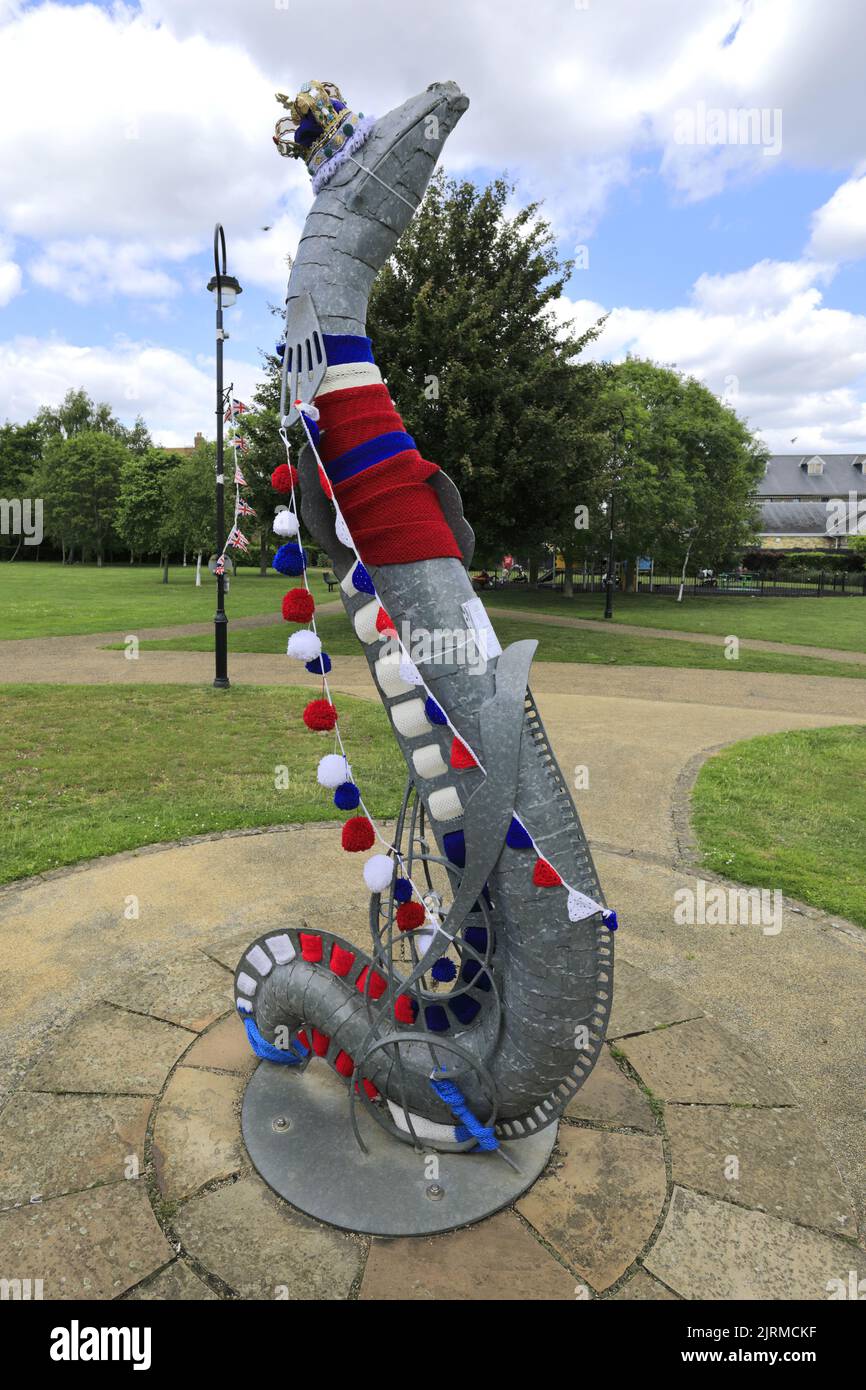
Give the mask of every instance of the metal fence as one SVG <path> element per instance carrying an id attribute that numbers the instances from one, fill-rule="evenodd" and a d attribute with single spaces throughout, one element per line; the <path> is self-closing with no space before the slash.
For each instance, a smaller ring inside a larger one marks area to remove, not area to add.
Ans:
<path id="1" fill-rule="evenodd" d="M 801 574 L 791 573 L 781 576 L 771 573 L 721 573 L 711 579 L 687 575 L 684 585 L 684 597 L 723 597 L 737 595 L 764 597 L 795 597 L 866 596 L 866 572 L 805 572 Z M 637 592 L 664 595 L 679 594 L 680 576 L 641 573 L 639 577 Z M 592 573 L 575 572 L 573 578 L 574 592 L 601 593 L 605 590 L 605 576 L 602 572 Z M 564 577 L 561 572 L 556 575 L 555 588 L 563 588 Z"/>

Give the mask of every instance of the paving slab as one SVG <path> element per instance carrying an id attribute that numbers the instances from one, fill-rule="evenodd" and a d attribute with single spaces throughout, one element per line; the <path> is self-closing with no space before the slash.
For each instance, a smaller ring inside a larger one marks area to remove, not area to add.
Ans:
<path id="1" fill-rule="evenodd" d="M 219 1301 L 218 1295 L 206 1284 L 181 1260 L 176 1260 L 143 1285 L 130 1291 L 125 1297 L 124 1301 Z"/>
<path id="2" fill-rule="evenodd" d="M 664 1122 L 670 1143 L 673 1182 L 836 1235 L 856 1236 L 856 1221 L 850 1202 L 832 1160 L 803 1111 L 791 1109 L 774 1110 L 704 1106 L 667 1105 Z"/>
<path id="3" fill-rule="evenodd" d="M 48 1044 L 26 1077 L 25 1085 L 28 1090 L 155 1095 L 160 1089 L 170 1068 L 191 1041 L 192 1034 L 171 1024 L 107 1005 L 99 1005 L 77 1018 Z"/>
<path id="4" fill-rule="evenodd" d="M 644 1259 L 645 1267 L 685 1298 L 697 1300 L 827 1300 L 833 1279 L 847 1283 L 852 1269 L 862 1278 L 866 1272 L 866 1255 L 842 1240 L 675 1186 L 665 1223 L 653 1248 Z"/>
<path id="5" fill-rule="evenodd" d="M 615 1282 L 642 1252 L 659 1219 L 666 1193 L 666 1177 L 660 1138 L 562 1126 L 559 1133 L 553 1171 L 548 1170 L 517 1204 L 517 1210 L 572 1267 L 598 1292 Z"/>
<path id="6" fill-rule="evenodd" d="M 522 1224 L 512 1212 L 503 1212 L 473 1227 L 432 1238 L 373 1239 L 359 1294 L 361 1301 L 574 1301 L 575 1279 Z"/>
<path id="7" fill-rule="evenodd" d="M 231 981 L 225 969 L 203 955 L 188 955 L 158 962 L 146 969 L 122 978 L 109 987 L 104 996 L 106 1001 L 137 1012 L 149 1014 L 195 1031 L 201 1031 L 226 1011 L 232 1000 Z"/>
<path id="8" fill-rule="evenodd" d="M 5 1277 L 42 1278 L 44 1299 L 113 1299 L 173 1259 L 174 1254 L 153 1215 L 143 1180 L 116 1183 L 67 1195 L 0 1215 L 0 1265 Z"/>
<path id="9" fill-rule="evenodd" d="M 232 1011 L 211 1027 L 198 1039 L 183 1057 L 182 1062 L 183 1067 L 212 1069 L 250 1076 L 260 1061 L 251 1048 L 244 1028 L 236 1011 Z"/>
<path id="10" fill-rule="evenodd" d="M 196 1197 L 185 1204 L 173 1223 L 187 1253 L 246 1299 L 325 1301 L 346 1299 L 362 1271 L 368 1241 L 321 1225 L 294 1211 L 279 1199 L 256 1177 L 250 1176 Z"/>
<path id="11" fill-rule="evenodd" d="M 206 1184 L 228 1177 L 249 1165 L 241 1134 L 239 1110 L 245 1084 L 244 1077 L 181 1067 L 175 1071 L 159 1105 L 153 1132 L 153 1161 L 160 1190 L 167 1199 L 174 1200 L 190 1196 Z"/>
<path id="12" fill-rule="evenodd" d="M 638 1266 L 635 1272 L 614 1294 L 610 1295 L 610 1301 L 678 1301 L 677 1296 L 656 1279 Z"/>
<path id="13" fill-rule="evenodd" d="M 795 1098 L 783 1078 L 771 1074 L 760 1058 L 751 1053 L 745 1045 L 708 1018 L 701 1018 L 619 1041 L 618 1046 L 655 1096 L 665 1100 L 705 1104 L 734 1103 L 766 1106 L 792 1104 Z"/>
<path id="14" fill-rule="evenodd" d="M 137 1162 L 139 1173 L 144 1167 L 145 1130 L 152 1103 L 150 1097 L 73 1095 L 22 1092 L 10 1097 L 0 1117 L 0 1206 L 29 1201 L 35 1194 L 47 1198 L 103 1183 L 125 1180 L 131 1175 L 131 1166 Z"/>
<path id="15" fill-rule="evenodd" d="M 604 1046 L 590 1076 L 567 1106 L 564 1113 L 567 1118 L 588 1120 L 623 1127 L 636 1128 L 653 1134 L 658 1128 L 648 1099 L 634 1080 L 626 1075 L 614 1060 L 608 1048 Z"/>
<path id="16" fill-rule="evenodd" d="M 607 1035 L 611 1040 L 632 1034 L 650 1031 L 656 1028 L 701 1016 L 703 1010 L 675 990 L 648 975 L 617 954 L 614 971 L 614 994 Z"/>

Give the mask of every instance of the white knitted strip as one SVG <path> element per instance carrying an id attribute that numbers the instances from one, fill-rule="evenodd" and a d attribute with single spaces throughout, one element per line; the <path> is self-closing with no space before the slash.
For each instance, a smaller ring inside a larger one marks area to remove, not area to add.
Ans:
<path id="1" fill-rule="evenodd" d="M 338 390 L 381 384 L 382 380 L 380 369 L 373 363 L 363 362 L 352 362 L 328 368 L 322 383 L 317 392 L 316 397 Z"/>
<path id="2" fill-rule="evenodd" d="M 455 1127 L 437 1123 L 409 1112 L 413 1128 L 418 1138 L 451 1142 L 456 1142 Z M 387 1102 L 392 1118 L 399 1129 L 406 1133 L 410 1133 L 405 1110 L 389 1099 Z"/>

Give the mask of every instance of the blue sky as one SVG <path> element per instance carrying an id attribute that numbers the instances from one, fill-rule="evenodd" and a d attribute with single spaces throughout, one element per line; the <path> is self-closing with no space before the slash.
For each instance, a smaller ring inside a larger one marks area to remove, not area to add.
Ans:
<path id="1" fill-rule="evenodd" d="M 303 9 L 274 0 L 143 0 L 140 5 L 0 2 L 6 64 L 0 105 L 0 300 L 0 418 L 20 419 L 79 384 L 130 419 L 140 410 L 158 439 L 177 444 L 211 428 L 212 304 L 206 292 L 213 221 L 226 224 L 230 264 L 245 286 L 239 305 L 227 318 L 229 363 L 241 394 L 250 394 L 259 373 L 259 348 L 271 348 L 279 327 L 267 305 L 283 298 L 286 266 L 311 199 L 305 170 L 277 156 L 269 139 L 279 111 L 273 95 L 317 74 L 338 80 L 354 106 L 381 112 L 435 79 L 455 78 L 472 103 L 445 150 L 447 169 L 480 180 L 508 168 L 520 201 L 541 197 L 565 257 L 586 245 L 589 267 L 575 272 L 557 312 L 586 324 L 605 312 L 609 323 L 594 352 L 614 359 L 632 350 L 693 372 L 732 402 L 773 447 L 866 450 L 866 142 L 860 62 L 866 17 L 838 0 L 588 0 L 539 0 L 532 10 L 510 0 L 443 0 L 431 9 L 384 0 Z M 755 108 L 779 125 L 778 152 L 726 135 L 717 145 L 683 141 L 683 115 L 701 119 Z"/>

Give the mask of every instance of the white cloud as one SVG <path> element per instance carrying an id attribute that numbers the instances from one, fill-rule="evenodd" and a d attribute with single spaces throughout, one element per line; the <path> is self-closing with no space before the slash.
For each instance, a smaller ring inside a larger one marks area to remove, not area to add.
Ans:
<path id="1" fill-rule="evenodd" d="M 825 204 L 814 213 L 812 220 L 812 233 L 810 247 L 813 254 L 837 261 L 853 260 L 866 256 L 866 173 L 842 184 Z"/>
<path id="2" fill-rule="evenodd" d="M 663 310 L 614 307 L 589 356 L 617 361 L 630 354 L 651 359 L 695 376 L 732 405 L 775 451 L 790 451 L 792 436 L 798 435 L 798 448 L 863 451 L 866 434 L 866 316 L 824 307 L 819 282 L 826 278 L 826 268 L 814 263 L 762 263 L 729 276 L 699 277 L 688 305 Z M 576 328 L 586 328 L 606 312 L 605 306 L 589 301 L 561 301 L 555 310 L 561 318 L 574 317 Z"/>
<path id="3" fill-rule="evenodd" d="M 22 290 L 22 274 L 20 266 L 12 259 L 13 247 L 12 242 L 0 236 L 0 307 L 4 306 Z"/>
<path id="4" fill-rule="evenodd" d="M 275 219 L 273 223 L 248 236 L 237 237 L 232 239 L 231 256 L 232 266 L 242 285 L 253 284 L 272 291 L 279 291 L 280 302 L 284 296 L 289 273 L 287 257 L 297 245 L 302 231 L 302 219 L 283 214 Z"/>
<path id="5" fill-rule="evenodd" d="M 214 362 L 203 356 L 194 361 L 183 354 L 150 344 L 119 340 L 110 347 L 81 346 L 60 340 L 23 338 L 0 344 L 0 371 L 5 387 L 5 417 L 17 422 L 27 421 L 43 405 L 59 404 L 69 387 L 83 387 L 94 400 L 108 402 L 122 422 L 129 423 L 142 414 L 156 441 L 170 445 L 191 444 L 197 430 L 214 437 Z M 248 401 L 261 375 L 260 366 L 226 356 L 225 377 L 235 383 L 235 394 Z"/>
<path id="6" fill-rule="evenodd" d="M 182 289 L 180 283 L 164 271 L 151 265 L 156 249 L 143 243 L 113 243 L 103 238 L 89 237 L 77 242 L 52 240 L 28 266 L 29 274 L 36 283 L 81 303 L 115 294 L 161 302 L 174 296 Z"/>

